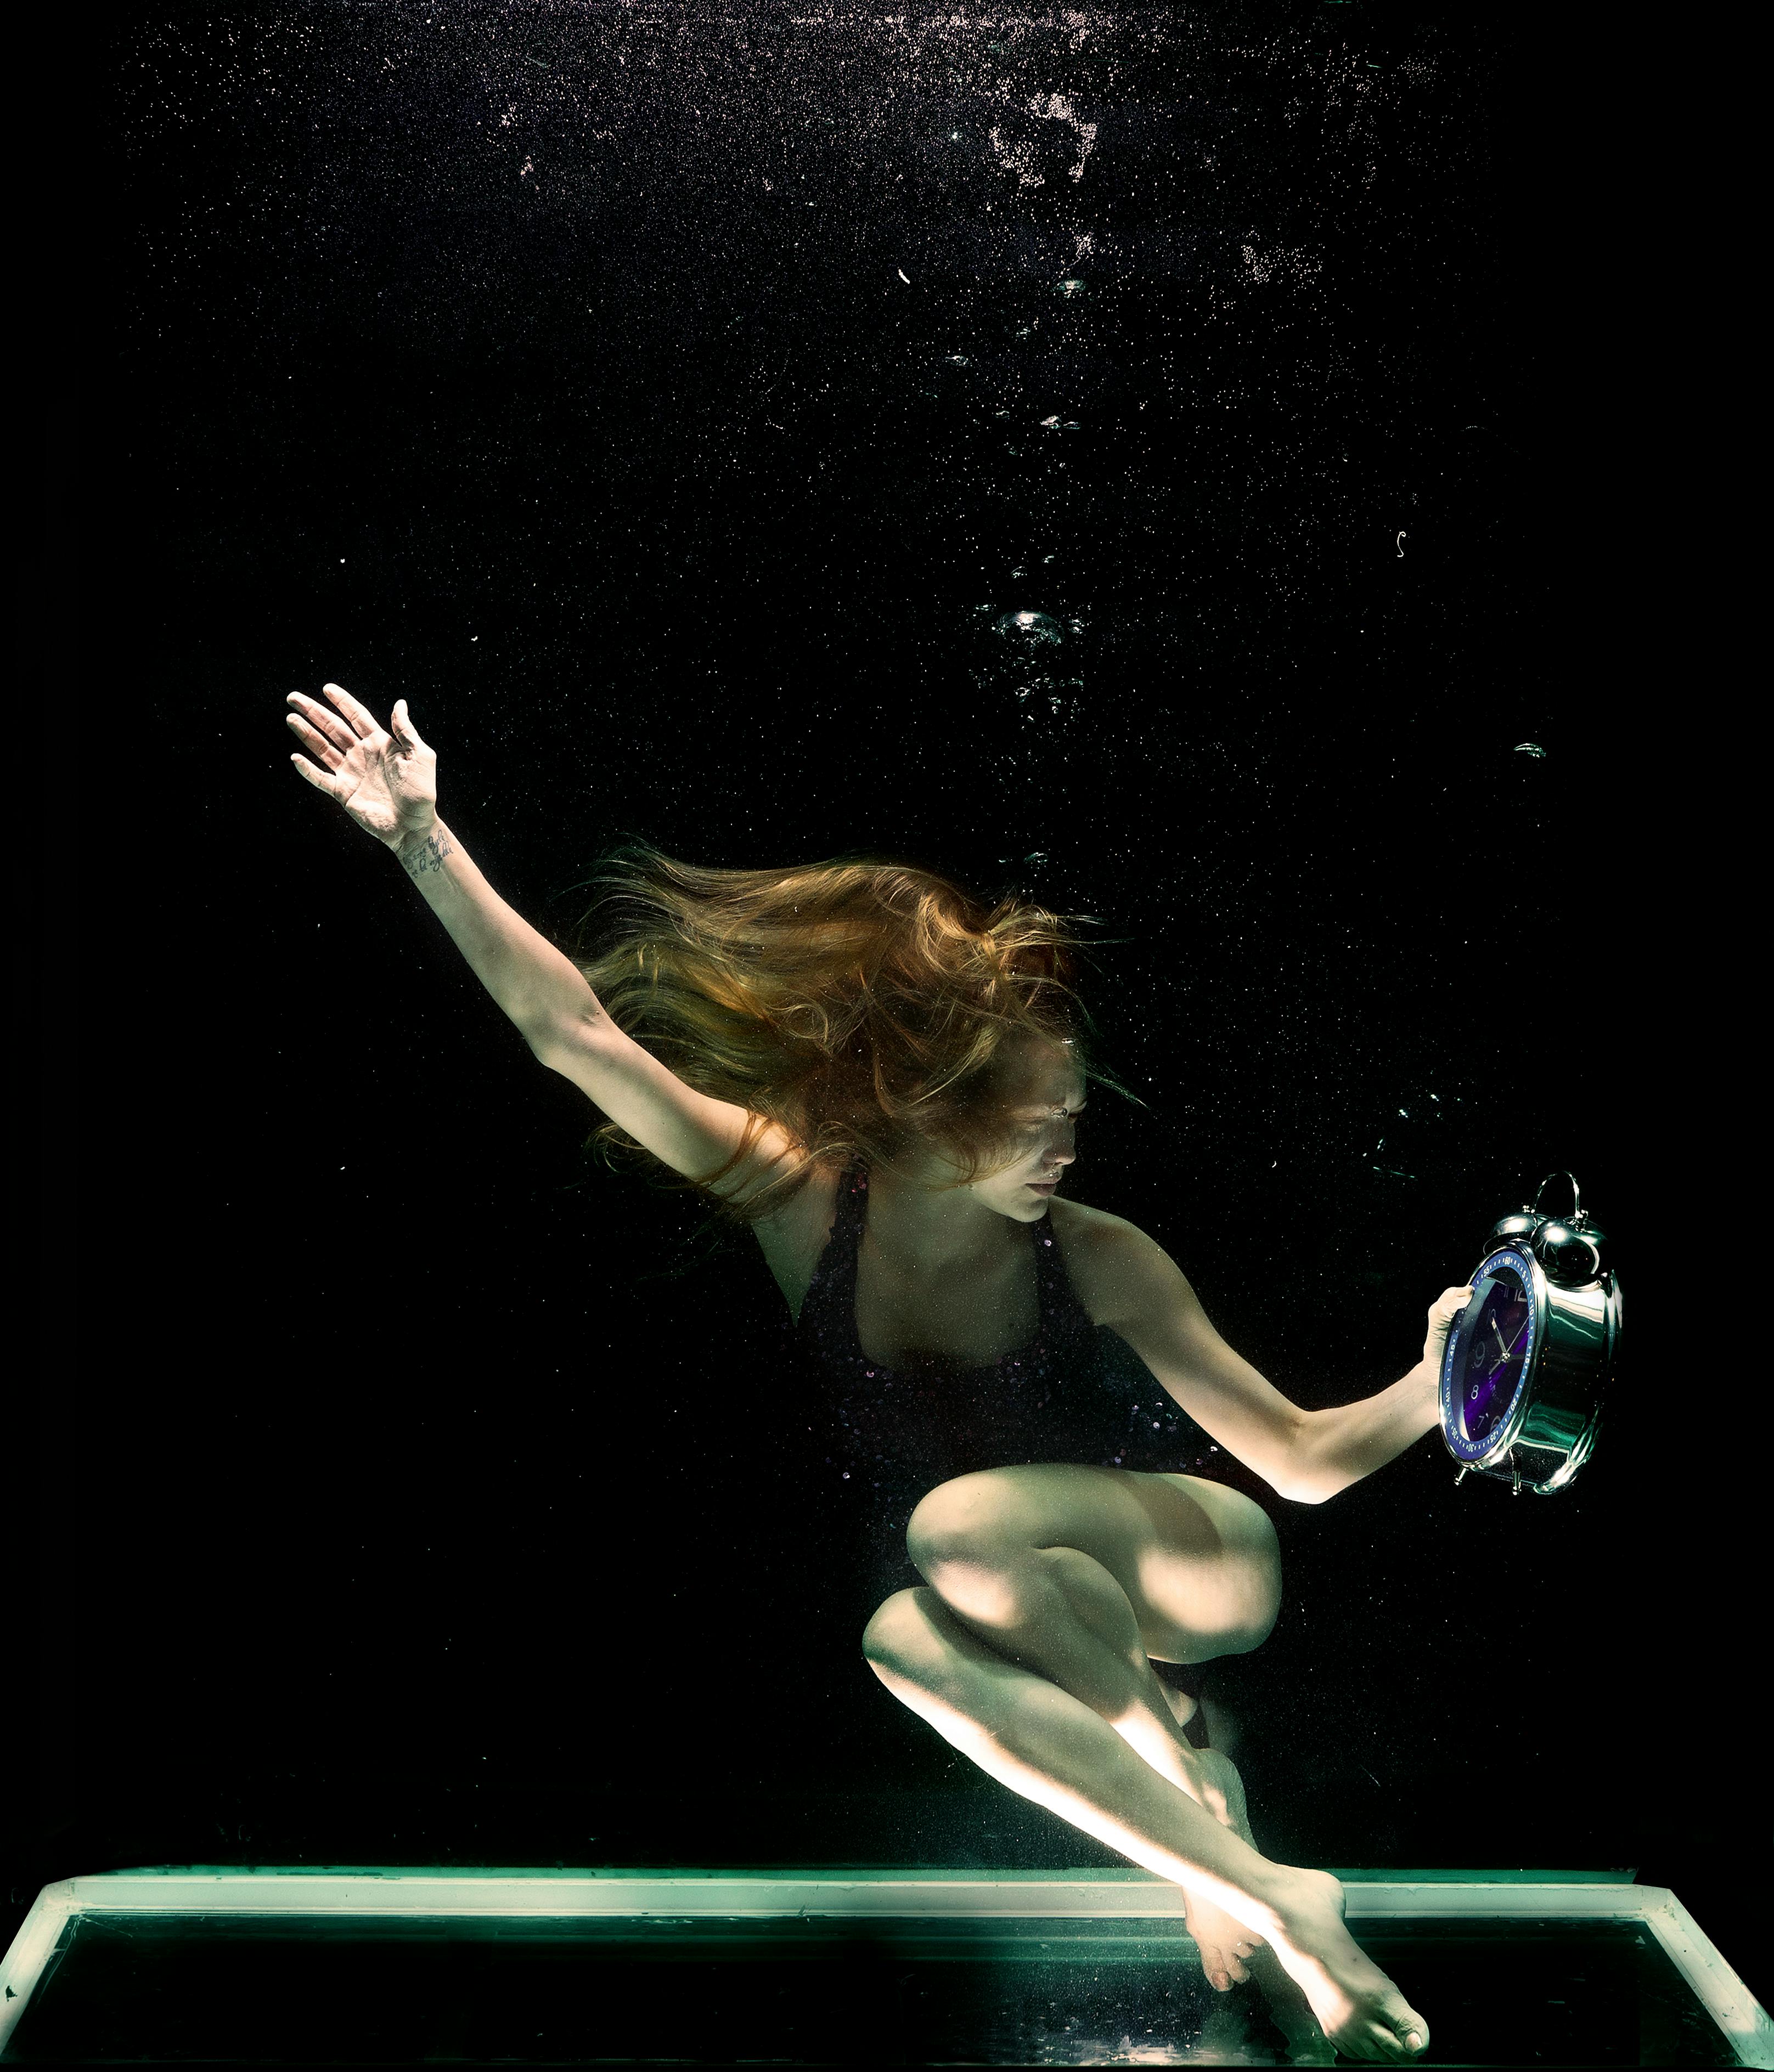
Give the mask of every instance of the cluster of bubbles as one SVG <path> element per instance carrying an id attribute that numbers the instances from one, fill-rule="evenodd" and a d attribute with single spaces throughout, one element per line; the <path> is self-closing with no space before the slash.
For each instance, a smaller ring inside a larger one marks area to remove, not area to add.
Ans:
<path id="1" fill-rule="evenodd" d="M 996 613 L 989 604 L 975 607 L 978 618 L 990 619 L 990 637 L 999 652 L 981 681 L 1006 689 L 1024 726 L 1049 733 L 1068 728 L 1082 713 L 1083 676 L 1065 668 L 1064 652 L 1069 639 L 1085 631 L 1085 621 L 1076 617 L 1064 619 L 1032 607 Z"/>
<path id="2" fill-rule="evenodd" d="M 1024 610 L 1003 614 L 994 622 L 993 631 L 1002 639 L 1016 643 L 1023 652 L 1061 644 L 1065 635 L 1059 620 L 1048 614 L 1036 610 Z"/>
<path id="3" fill-rule="evenodd" d="M 1069 732 L 1083 716 L 1085 681 L 1068 649 L 1087 630 L 1085 619 L 1031 606 L 1005 610 L 1001 604 L 980 603 L 973 606 L 973 617 L 990 652 L 973 677 L 979 688 L 1008 701 L 1017 715 L 1023 739 L 1048 738 Z M 1078 275 L 1068 275 L 1052 282 L 1051 291 L 1059 299 L 1075 301 L 1088 294 L 1086 281 Z M 1080 421 L 1056 412 L 1037 421 L 1039 430 L 1049 434 L 1078 433 Z M 1031 316 L 1028 321 L 1011 326 L 1008 335 L 1015 340 L 1029 340 L 1040 327 L 1041 319 Z M 957 370 L 969 370 L 976 363 L 968 352 L 956 349 L 944 355 L 944 364 Z M 1037 573 L 1031 565 L 1011 569 L 1013 580 Z M 1056 558 L 1048 553 L 1040 558 L 1044 567 Z M 1011 413 L 1001 407 L 993 413 L 1001 418 Z"/>

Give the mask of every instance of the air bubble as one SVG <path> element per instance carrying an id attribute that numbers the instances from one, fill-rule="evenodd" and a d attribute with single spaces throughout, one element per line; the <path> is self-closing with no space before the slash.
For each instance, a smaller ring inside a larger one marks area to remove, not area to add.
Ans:
<path id="1" fill-rule="evenodd" d="M 1048 615 L 1037 610 L 1026 610 L 1003 615 L 994 623 L 994 631 L 1006 639 L 1028 648 L 1056 645 L 1063 640 L 1063 631 L 1058 621 Z"/>

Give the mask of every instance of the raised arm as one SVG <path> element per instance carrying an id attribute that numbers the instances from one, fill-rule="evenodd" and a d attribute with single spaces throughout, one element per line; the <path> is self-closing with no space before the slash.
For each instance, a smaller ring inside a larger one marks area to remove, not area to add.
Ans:
<path id="1" fill-rule="evenodd" d="M 574 1082 L 601 1110 L 672 1169 L 691 1178 L 706 1178 L 725 1165 L 739 1146 L 749 1119 L 746 1109 L 697 1092 L 615 1025 L 576 967 L 498 896 L 436 812 L 436 754 L 418 736 L 403 699 L 394 705 L 388 730 L 338 684 L 323 687 L 334 710 L 301 693 L 290 693 L 288 724 L 315 759 L 292 754 L 298 773 L 341 806 L 358 825 L 393 851 L 483 984 L 543 1063 Z M 780 1128 L 764 1126 L 743 1165 L 720 1184 L 722 1193 L 737 1197 L 758 1184 L 793 1147 Z"/>
<path id="2" fill-rule="evenodd" d="M 1439 1419 L 1438 1384 L 1442 1348 L 1449 1327 L 1471 1289 L 1447 1289 L 1431 1308 L 1423 1357 L 1406 1375 L 1375 1394 L 1348 1404 L 1311 1412 L 1294 1404 L 1221 1338 L 1181 1270 L 1155 1241 L 1123 1219 L 1068 1203 L 1064 1238 L 1068 1267 L 1094 1322 L 1110 1326 L 1128 1341 L 1171 1396 L 1212 1437 L 1289 1500 L 1315 1505 L 1376 1470 L 1435 1427 Z"/>

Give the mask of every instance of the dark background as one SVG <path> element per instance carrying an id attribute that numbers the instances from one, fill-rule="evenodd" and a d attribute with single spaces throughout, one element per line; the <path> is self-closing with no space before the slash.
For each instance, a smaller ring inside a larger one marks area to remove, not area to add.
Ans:
<path id="1" fill-rule="evenodd" d="M 695 1202 L 590 1160 L 581 1096 L 536 1067 L 391 862 L 290 771 L 283 698 L 337 679 L 381 713 L 401 695 L 440 754 L 442 812 L 497 886 L 539 925 L 564 933 L 599 851 L 627 833 L 708 864 L 782 864 L 864 847 L 1101 917 L 1092 995 L 1107 1061 L 1143 1105 L 1093 1100 L 1073 1190 L 1149 1228 L 1184 1265 L 1225 1335 L 1300 1402 L 1348 1400 L 1412 1365 L 1426 1305 L 1544 1171 L 1569 1166 L 1619 1243 L 1632 1335 L 1596 1462 L 1554 1501 L 1463 1486 L 1435 1438 L 1324 1508 L 1267 1503 L 1282 1537 L 1288 1601 L 1265 1648 L 1213 1671 L 1270 1854 L 1326 1864 L 1624 1866 L 1673 1888 L 1765 2001 L 1765 1942 L 1750 1888 L 1769 1839 L 1746 1692 L 1760 1667 L 1750 1449 L 1731 1441 L 1735 1375 L 1690 1269 L 1735 1270 L 1700 1208 L 1749 1126 L 1735 977 L 1695 947 L 1736 782 L 1690 514 L 1657 487 L 1706 401 L 1676 398 L 1661 327 L 1681 272 L 1643 95 L 1656 54 L 1461 7 L 1271 4 L 969 18 L 418 3 L 117 12 L 91 39 L 91 187 L 30 427 L 46 462 L 19 619 L 43 767 L 31 926 L 41 1166 L 39 1490 L 35 1819 L 10 1832 L 6 1933 L 47 1878 L 142 1863 L 1093 1863 L 1107 1852 L 983 1780 L 879 1691 L 817 1585 L 829 1560 L 798 1501 L 780 1301 L 750 1241 L 714 1232 Z"/>

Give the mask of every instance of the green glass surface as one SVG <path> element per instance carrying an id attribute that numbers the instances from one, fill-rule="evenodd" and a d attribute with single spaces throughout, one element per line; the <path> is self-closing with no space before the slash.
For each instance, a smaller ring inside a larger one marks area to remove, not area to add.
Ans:
<path id="1" fill-rule="evenodd" d="M 1113 1920 L 477 1919 L 111 1915 L 73 1919 L 4 2058 L 6 2063 L 409 2063 L 497 2058 L 518 2063 L 773 2061 L 780 2063 L 1286 2063 L 1286 2047 L 1253 1986 L 1213 1994 L 1179 1923 Z M 1730 2047 L 1647 1930 L 1637 1923 L 1434 1921 L 1361 1924 L 1357 1938 L 1433 2023 L 1432 2064 L 1707 2066 L 1735 2062 Z"/>

